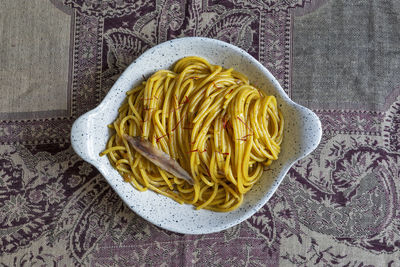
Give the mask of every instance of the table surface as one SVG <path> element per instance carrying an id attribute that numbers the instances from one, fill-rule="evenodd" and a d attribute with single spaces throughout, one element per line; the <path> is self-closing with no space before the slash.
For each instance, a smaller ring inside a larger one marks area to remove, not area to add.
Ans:
<path id="1" fill-rule="evenodd" d="M 197 1 L 39 0 L 2 0 L 0 14 L 0 260 L 5 266 L 41 265 L 136 266 L 400 266 L 400 1 L 290 0 L 248 0 Z M 147 49 L 159 43 L 182 36 L 203 36 L 223 40 L 245 49 L 270 70 L 293 100 L 312 109 L 320 116 L 323 128 L 322 142 L 311 155 L 299 161 L 289 172 L 273 197 L 258 213 L 239 225 L 219 233 L 197 236 L 176 234 L 157 228 L 131 212 L 111 189 L 97 170 L 80 159 L 72 150 L 69 139 L 71 125 L 76 118 L 98 104 L 127 65 Z"/>

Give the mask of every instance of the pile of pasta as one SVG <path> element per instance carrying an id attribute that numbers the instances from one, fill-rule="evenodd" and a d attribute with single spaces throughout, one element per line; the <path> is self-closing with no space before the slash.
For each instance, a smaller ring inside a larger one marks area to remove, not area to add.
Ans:
<path id="1" fill-rule="evenodd" d="M 260 178 L 265 168 L 278 158 L 283 135 L 284 121 L 274 96 L 269 96 L 250 84 L 246 76 L 234 70 L 211 64 L 205 59 L 198 57 L 186 57 L 178 61 L 171 70 L 159 70 L 140 85 L 127 92 L 126 100 L 119 109 L 119 115 L 110 126 L 114 131 L 101 155 L 107 155 L 111 163 L 115 167 L 125 180 L 141 191 L 149 189 L 173 199 L 180 203 L 192 204 L 198 209 L 207 209 L 224 212 L 233 210 L 241 205 L 244 196 Z M 124 133 L 130 136 L 141 136 L 175 160 L 192 176 L 195 182 L 193 185 L 168 173 L 135 151 L 123 137 Z"/>

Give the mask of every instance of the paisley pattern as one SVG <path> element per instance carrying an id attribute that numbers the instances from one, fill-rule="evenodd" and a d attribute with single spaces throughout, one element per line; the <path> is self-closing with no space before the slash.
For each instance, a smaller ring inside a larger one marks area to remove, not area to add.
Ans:
<path id="1" fill-rule="evenodd" d="M 382 135 L 384 136 L 385 144 L 389 147 L 391 151 L 400 151 L 400 90 L 398 90 L 398 96 L 396 101 L 391 105 L 389 109 L 386 113 L 385 119 L 383 125 L 383 131 Z"/>
<path id="2" fill-rule="evenodd" d="M 297 13 L 316 12 L 325 5 L 323 0 L 264 0 L 184 1 L 166 0 L 144 1 L 54 0 L 72 10 L 74 39 L 71 64 L 71 113 L 69 118 L 51 118 L 28 121 L 0 121 L 0 249 L 1 263 L 6 266 L 40 265 L 73 266 L 316 266 L 368 266 L 400 266 L 400 113 L 400 91 L 398 86 L 393 89 L 383 110 L 367 110 L 358 106 L 350 110 L 324 109 L 315 110 L 322 120 L 324 135 L 320 145 L 313 153 L 295 164 L 276 193 L 262 209 L 244 223 L 219 233 L 195 236 L 177 234 L 160 229 L 134 214 L 119 198 L 97 171 L 74 154 L 69 142 L 69 129 L 75 118 L 98 104 L 125 68 L 143 52 L 160 42 L 184 36 L 203 36 L 223 40 L 241 47 L 270 69 L 290 96 L 291 90 L 293 31 L 293 21 Z"/>
<path id="3" fill-rule="evenodd" d="M 309 160 L 300 161 L 291 171 L 288 178 L 295 182 L 287 190 L 294 200 L 294 208 L 301 223 L 314 231 L 333 236 L 340 241 L 345 241 L 350 244 L 360 246 L 368 250 L 393 252 L 400 249 L 400 233 L 398 213 L 397 208 L 400 200 L 395 193 L 399 191 L 399 181 L 394 177 L 400 177 L 400 154 L 388 153 L 384 148 L 363 146 L 368 141 L 361 138 L 355 138 L 347 142 L 331 140 L 329 150 L 332 154 L 333 159 L 326 157 L 319 163 L 325 165 L 325 172 L 314 173 L 313 170 L 318 169 L 317 162 Z M 377 145 L 377 141 L 371 141 L 373 145 Z"/>
<path id="4" fill-rule="evenodd" d="M 101 16 L 105 17 L 120 16 L 126 15 L 136 11 L 142 6 L 146 3 L 146 1 L 128 0 L 68 0 L 64 0 L 65 5 L 73 8 L 86 15 L 91 16 Z"/>
<path id="5" fill-rule="evenodd" d="M 263 9 L 264 10 L 270 12 L 286 11 L 291 8 L 300 7 L 304 6 L 305 2 L 311 2 L 308 0 L 287 0 L 283 1 L 275 0 L 251 0 L 247 1 L 243 0 L 234 0 L 235 3 L 242 6 L 246 7 Z"/>

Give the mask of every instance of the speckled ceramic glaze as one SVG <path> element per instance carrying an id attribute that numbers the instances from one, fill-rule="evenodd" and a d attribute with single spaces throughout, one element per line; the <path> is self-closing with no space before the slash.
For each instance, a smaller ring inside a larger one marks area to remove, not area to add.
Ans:
<path id="1" fill-rule="evenodd" d="M 192 37 L 172 40 L 156 46 L 148 50 L 128 67 L 117 81 L 100 105 L 77 119 L 72 127 L 71 140 L 74 150 L 86 161 L 94 165 L 123 200 L 134 212 L 158 226 L 171 231 L 188 234 L 201 234 L 215 232 L 231 227 L 250 217 L 269 200 L 294 162 L 308 154 L 316 148 L 320 141 L 321 135 L 321 126 L 319 118 L 310 110 L 297 104 L 290 100 L 277 81 L 266 68 L 246 52 L 237 47 L 221 41 L 205 38 Z M 284 136 L 279 159 L 271 165 L 271 170 L 264 173 L 262 177 L 245 196 L 243 204 L 236 211 L 221 213 L 205 210 L 196 210 L 190 205 L 181 205 L 171 199 L 150 191 L 140 192 L 124 181 L 117 171 L 110 164 L 107 157 L 100 157 L 99 153 L 103 150 L 110 135 L 107 125 L 115 120 L 117 111 L 125 97 L 125 92 L 137 85 L 146 77 L 161 69 L 169 69 L 176 61 L 187 56 L 198 56 L 206 58 L 210 63 L 221 65 L 227 68 L 232 67 L 248 76 L 252 84 L 263 90 L 268 94 L 276 96 L 280 108 L 285 119 Z"/>

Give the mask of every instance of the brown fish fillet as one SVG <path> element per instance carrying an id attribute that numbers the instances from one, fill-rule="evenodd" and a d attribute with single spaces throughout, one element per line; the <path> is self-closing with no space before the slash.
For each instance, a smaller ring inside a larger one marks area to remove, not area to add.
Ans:
<path id="1" fill-rule="evenodd" d="M 153 146 L 152 143 L 139 136 L 134 137 L 128 136 L 130 135 L 123 134 L 123 138 L 127 140 L 132 147 L 143 156 L 152 162 L 159 167 L 177 177 L 185 180 L 189 183 L 193 185 L 194 181 L 187 171 L 182 168 L 176 160 L 172 159 L 169 155 Z"/>

